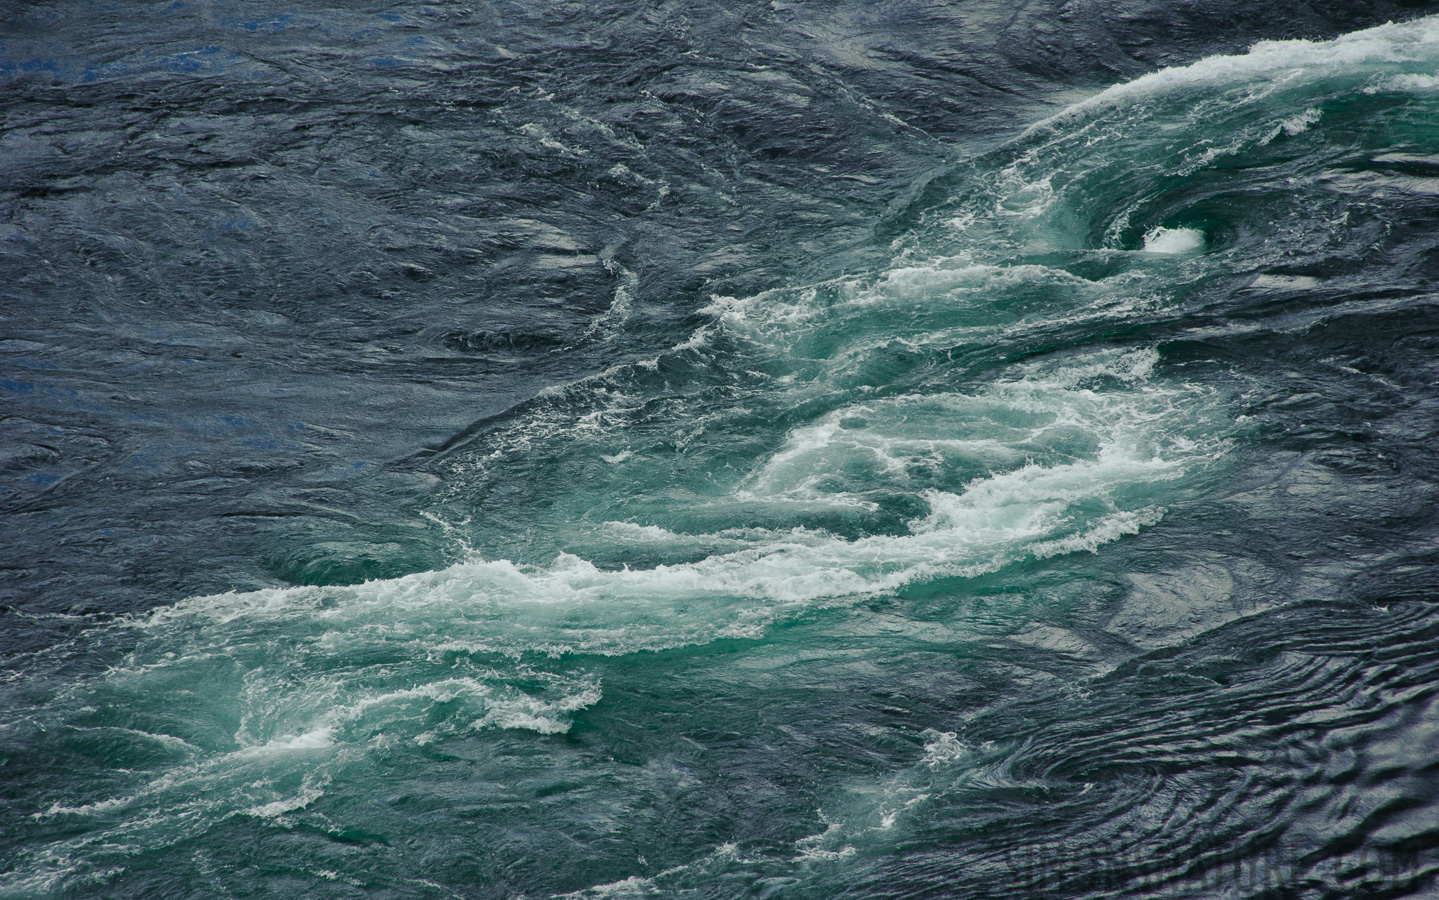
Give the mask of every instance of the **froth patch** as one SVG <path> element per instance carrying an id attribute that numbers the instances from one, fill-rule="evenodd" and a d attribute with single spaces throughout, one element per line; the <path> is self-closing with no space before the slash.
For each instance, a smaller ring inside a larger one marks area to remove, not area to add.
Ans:
<path id="1" fill-rule="evenodd" d="M 266 755 L 278 753 L 324 749 L 334 745 L 334 728 L 326 726 L 322 726 L 298 735 L 287 734 L 273 739 L 260 746 L 248 748 L 245 753 L 252 755 Z"/>
<path id="2" fill-rule="evenodd" d="M 1030 133 L 1099 108 L 1121 104 L 1175 90 L 1200 86 L 1217 86 L 1260 79 L 1282 80 L 1301 76 L 1308 70 L 1358 69 L 1365 66 L 1433 61 L 1439 54 L 1439 15 L 1402 23 L 1391 23 L 1347 34 L 1330 41 L 1289 40 L 1257 42 L 1247 54 L 1211 56 L 1187 66 L 1167 68 L 1112 87 L 1074 105 L 1030 128 Z"/>
<path id="3" fill-rule="evenodd" d="M 303 789 L 297 796 L 277 800 L 250 808 L 244 812 L 254 817 L 271 819 L 306 808 L 314 801 L 324 795 L 322 790 L 315 787 Z"/>
<path id="4" fill-rule="evenodd" d="M 1374 89 L 1367 89 L 1365 93 L 1376 93 L 1380 90 L 1387 89 L 1403 92 L 1414 92 L 1418 93 L 1439 92 L 1439 73 L 1433 74 L 1413 74 L 1396 76 L 1386 80 Z"/>
<path id="5" fill-rule="evenodd" d="M 1148 232 L 1144 239 L 1144 250 L 1151 253 L 1170 255 L 1185 255 L 1195 253 L 1204 249 L 1206 242 L 1205 234 L 1198 229 L 1157 227 Z"/>

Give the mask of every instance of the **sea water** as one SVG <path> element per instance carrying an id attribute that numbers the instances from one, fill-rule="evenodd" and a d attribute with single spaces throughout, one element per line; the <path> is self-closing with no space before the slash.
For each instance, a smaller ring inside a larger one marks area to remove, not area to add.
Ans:
<path id="1" fill-rule="evenodd" d="M 561 27 L 492 40 L 479 18 L 408 24 L 369 65 L 404 102 L 390 109 L 336 107 L 316 45 L 377 42 L 350 19 L 256 17 L 217 3 L 200 25 L 247 33 L 315 31 L 274 55 L 77 52 L 11 104 L 7 380 L 13 576 L 0 736 L 5 896 L 548 897 L 1399 896 L 1432 890 L 1439 740 L 1435 501 L 1439 361 L 1439 19 L 1418 17 L 1322 39 L 1269 40 L 1089 89 L 1075 84 L 947 149 L 840 78 L 806 84 L 763 57 L 642 80 L 602 117 L 532 87 L 515 60 L 603 44 L 601 58 L 634 60 L 612 34 L 560 41 Z M 879 108 L 853 127 L 884 128 L 911 187 L 881 206 L 842 196 L 886 165 L 841 159 L 880 138 L 768 151 L 732 119 L 759 96 L 803 111 L 829 102 Z M 142 113 L 127 135 L 74 136 L 35 111 L 111 81 L 141 86 L 102 102 Z M 65 140 L 143 145 L 112 171 L 64 162 Z M 166 113 L 163 94 L 195 68 L 214 74 L 190 112 Z M 442 162 L 408 197 L 381 189 L 428 155 Z M 296 69 L 290 92 L 256 97 L 257 65 Z M 650 117 L 708 136 L 648 149 Z M 385 144 L 362 151 L 346 131 L 383 121 Z M 278 142 L 259 152 L 223 117 L 237 117 Z M 701 76 L 760 84 L 733 101 Z M 13 44 L 59 24 L 15 18 Z M 413 9 L 372 17 L 366 28 L 405 27 Z M 545 85 L 599 76 L 551 69 Z"/>

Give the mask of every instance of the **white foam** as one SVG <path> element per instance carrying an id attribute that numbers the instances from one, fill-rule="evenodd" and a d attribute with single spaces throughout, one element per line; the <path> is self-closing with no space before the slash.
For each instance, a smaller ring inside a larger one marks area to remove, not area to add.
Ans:
<path id="1" fill-rule="evenodd" d="M 956 761 L 969 752 L 969 748 L 959 740 L 955 732 L 941 732 L 931 729 L 926 729 L 921 736 L 926 739 L 923 763 L 931 767 Z"/>
<path id="2" fill-rule="evenodd" d="M 334 728 L 327 726 L 322 726 L 298 735 L 287 734 L 273 739 L 263 745 L 247 748 L 244 752 L 251 755 L 266 755 L 278 753 L 324 749 L 334 746 Z"/>
<path id="3" fill-rule="evenodd" d="M 703 311 L 716 317 L 715 325 L 779 353 L 788 353 L 809 336 L 843 334 L 844 340 L 827 363 L 835 376 L 873 351 L 894 343 L 918 348 L 936 341 L 948 341 L 950 346 L 987 340 L 996 332 L 1013 325 L 1020 308 L 1005 309 L 1004 303 L 1012 298 L 1031 304 L 1042 288 L 1064 292 L 1062 303 L 1047 303 L 1046 316 L 1074 314 L 1068 307 L 1102 303 L 1111 297 L 1102 287 L 1062 269 L 1033 264 L 999 264 L 974 262 L 966 252 L 922 261 L 912 261 L 876 276 L 838 279 L 801 290 L 774 290 L 747 298 L 715 297 Z M 942 330 L 925 335 L 916 315 L 930 319 Z"/>
<path id="4" fill-rule="evenodd" d="M 1174 255 L 1190 254 L 1202 250 L 1206 242 L 1204 233 L 1197 229 L 1156 227 L 1146 234 L 1144 241 L 1144 251 L 1152 253 Z"/>
<path id="5" fill-rule="evenodd" d="M 286 677 L 253 676 L 242 699 L 248 709 L 236 741 L 250 745 L 240 752 L 254 757 L 301 750 L 315 750 L 412 734 L 411 742 L 426 744 L 464 729 L 525 729 L 546 735 L 568 732 L 572 714 L 599 701 L 602 695 L 598 682 L 584 677 L 564 678 L 529 672 L 521 665 L 508 673 L 493 672 L 489 677 L 442 677 L 410 686 L 375 692 L 358 691 L 356 682 L 434 678 L 430 667 L 419 664 L 401 668 L 346 670 L 342 674 L 312 677 L 299 689 Z M 403 622 L 396 622 L 364 637 L 330 632 L 324 645 L 337 657 L 406 629 Z M 311 719 L 309 730 L 297 736 L 289 733 L 255 744 L 251 735 L 282 726 L 286 721 Z M 507 683 L 516 679 L 550 684 L 546 696 L 534 696 Z M 434 634 L 423 648 L 430 655 L 455 649 L 454 644 L 433 643 Z M 436 724 L 433 714 L 439 707 L 453 707 L 452 713 Z M 290 665 L 297 669 L 302 660 L 294 660 Z"/>
<path id="6" fill-rule="evenodd" d="M 129 805 L 135 799 L 131 797 L 119 797 L 76 806 L 70 806 L 55 802 L 44 812 L 35 814 L 31 817 L 36 820 L 53 816 L 66 815 L 91 816 L 106 815 Z"/>
<path id="7" fill-rule="evenodd" d="M 1433 74 L 1414 74 L 1395 76 L 1383 81 L 1382 88 L 1404 92 L 1424 92 L 1439 91 L 1439 73 Z M 1377 89 L 1370 89 L 1365 93 L 1377 93 Z"/>
<path id="8" fill-rule="evenodd" d="M 324 792 L 318 788 L 311 787 L 303 790 L 296 796 L 277 800 L 248 809 L 244 812 L 249 815 L 261 818 L 276 818 L 285 814 L 306 808 L 315 800 L 322 796 Z"/>
<path id="9" fill-rule="evenodd" d="M 1240 83 L 1258 91 L 1261 87 L 1254 82 L 1265 78 L 1282 80 L 1299 76 L 1311 70 L 1351 70 L 1371 65 L 1422 62 L 1439 55 L 1439 16 L 1431 16 L 1404 23 L 1391 23 L 1341 36 L 1330 41 L 1287 40 L 1257 42 L 1247 54 L 1208 57 L 1187 66 L 1167 68 L 1109 88 L 1095 96 L 1078 102 L 1030 128 L 1029 132 L 1051 127 L 1063 120 L 1102 107 L 1118 105 L 1197 85 L 1212 87 Z"/>
<path id="10" fill-rule="evenodd" d="M 567 715 L 593 705 L 601 699 L 602 693 L 597 685 L 590 685 L 577 693 L 555 702 L 547 702 L 528 698 L 517 702 L 498 704 L 483 717 L 472 723 L 473 728 L 481 729 L 492 727 L 530 730 L 542 734 L 563 734 L 569 731 L 571 724 Z"/>
<path id="11" fill-rule="evenodd" d="M 1279 129 L 1285 134 L 1292 137 L 1305 132 L 1313 125 L 1318 123 L 1322 117 L 1322 109 L 1311 107 L 1300 113 L 1282 120 L 1279 124 Z"/>

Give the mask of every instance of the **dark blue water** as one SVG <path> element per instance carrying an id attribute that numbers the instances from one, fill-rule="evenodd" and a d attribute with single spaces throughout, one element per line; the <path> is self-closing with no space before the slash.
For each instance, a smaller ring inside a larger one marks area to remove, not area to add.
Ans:
<path id="1" fill-rule="evenodd" d="M 221 1 L 6 6 L 0 34 L 0 895 L 19 897 L 1391 897 L 1431 895 L 1439 859 L 1439 518 L 1439 21 L 1424 4 L 938 3 L 320 6 Z"/>

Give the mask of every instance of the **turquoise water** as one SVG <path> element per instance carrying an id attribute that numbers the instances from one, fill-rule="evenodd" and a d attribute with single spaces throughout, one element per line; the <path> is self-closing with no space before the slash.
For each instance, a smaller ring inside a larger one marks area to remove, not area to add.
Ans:
<path id="1" fill-rule="evenodd" d="M 574 896 L 585 897 L 1098 896 L 1399 896 L 1432 883 L 1438 732 L 1433 557 L 1439 182 L 1439 17 L 1311 41 L 1275 41 L 1140 77 L 1080 99 L 924 181 L 862 250 L 836 245 L 834 273 L 753 293 L 711 294 L 661 319 L 649 314 L 630 269 L 611 261 L 612 291 L 576 340 L 610 364 L 487 418 L 413 465 L 436 485 L 390 554 L 403 575 L 202 595 L 80 626 L 62 642 L 14 661 L 5 688 L 6 896 Z M 443 557 L 416 572 L 408 553 Z"/>

